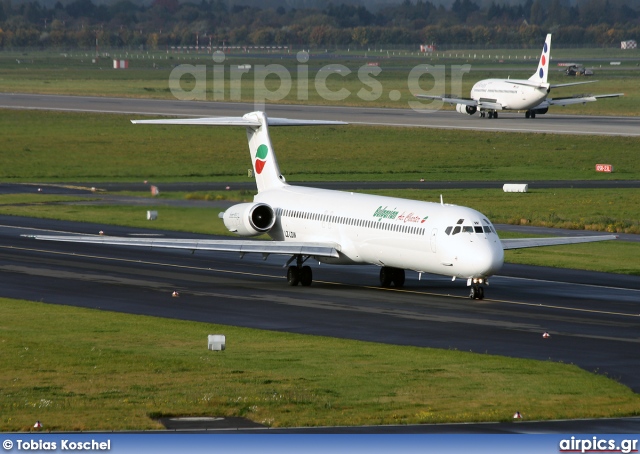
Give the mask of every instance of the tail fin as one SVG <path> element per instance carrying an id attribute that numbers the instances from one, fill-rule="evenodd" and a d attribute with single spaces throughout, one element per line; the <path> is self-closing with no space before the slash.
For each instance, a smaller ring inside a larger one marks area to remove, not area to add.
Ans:
<path id="1" fill-rule="evenodd" d="M 268 119 L 266 114 L 262 112 L 252 112 L 240 117 L 221 117 L 180 119 L 132 120 L 133 124 L 164 124 L 187 125 L 236 126 L 246 126 L 247 135 L 258 192 L 281 187 L 286 185 L 285 177 L 281 174 L 271 142 L 267 126 L 296 126 L 319 125 L 343 125 L 348 123 L 337 121 L 311 120 L 301 120 L 278 118 Z"/>
<path id="2" fill-rule="evenodd" d="M 284 176 L 281 174 L 269 135 L 268 128 L 268 121 L 266 115 L 262 112 L 253 112 L 243 116 L 244 119 L 256 121 L 260 125 L 256 127 L 251 126 L 246 128 L 252 163 L 258 191 L 259 192 L 284 186 L 286 184 Z"/>
<path id="3" fill-rule="evenodd" d="M 531 81 L 547 84 L 548 69 L 550 60 L 551 34 L 547 34 L 539 62 L 537 70 L 529 79 Z"/>

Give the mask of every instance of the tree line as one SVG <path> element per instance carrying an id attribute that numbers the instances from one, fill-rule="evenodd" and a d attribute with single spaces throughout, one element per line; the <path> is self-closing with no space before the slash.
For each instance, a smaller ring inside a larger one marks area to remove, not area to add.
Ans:
<path id="1" fill-rule="evenodd" d="M 423 0 L 406 0 L 401 4 L 386 7 L 374 13 L 363 6 L 330 3 L 324 8 L 262 8 L 238 5 L 229 6 L 224 0 L 201 0 L 197 3 L 174 0 L 155 0 L 148 6 L 134 4 L 129 0 L 120 0 L 110 5 L 96 5 L 90 0 L 75 0 L 65 5 L 59 1 L 49 8 L 34 0 L 14 5 L 11 0 L 0 0 L 0 49 L 31 48 L 87 49 L 95 47 L 97 42 L 102 48 L 158 49 L 180 46 L 291 46 L 295 48 L 379 48 L 383 46 L 415 46 L 422 44 L 474 47 L 478 49 L 500 47 L 539 47 L 541 36 L 548 32 L 554 33 L 554 45 L 580 46 L 584 45 L 617 46 L 621 40 L 640 39 L 640 12 L 623 0 L 580 0 L 573 6 L 562 0 L 529 0 L 517 6 L 493 2 L 485 9 L 472 0 L 457 0 L 448 8 Z"/>

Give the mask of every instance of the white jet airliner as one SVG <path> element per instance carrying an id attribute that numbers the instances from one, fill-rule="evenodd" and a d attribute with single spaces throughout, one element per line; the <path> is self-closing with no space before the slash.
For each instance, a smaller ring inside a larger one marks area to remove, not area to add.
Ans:
<path id="1" fill-rule="evenodd" d="M 551 45 L 551 34 L 547 34 L 536 72 L 528 79 L 487 79 L 479 81 L 472 87 L 469 98 L 458 98 L 443 96 L 417 95 L 418 98 L 435 99 L 456 105 L 456 112 L 473 115 L 480 110 L 480 117 L 498 118 L 498 111 L 505 110 L 525 111 L 525 118 L 535 118 L 536 114 L 546 114 L 550 105 L 559 105 L 582 104 L 589 102 L 597 101 L 597 99 L 623 96 L 623 93 L 561 98 L 546 98 L 552 88 L 563 87 L 591 83 L 596 81 L 588 81 L 559 84 L 551 84 L 547 82 Z"/>
<path id="2" fill-rule="evenodd" d="M 504 249 L 508 249 L 610 240 L 617 237 L 608 235 L 565 238 L 506 239 L 501 241 L 488 217 L 468 207 L 388 197 L 288 185 L 280 171 L 268 131 L 268 126 L 338 124 L 343 122 L 295 120 L 269 118 L 263 112 L 252 112 L 241 117 L 221 118 L 143 120 L 132 123 L 242 126 L 246 128 L 257 188 L 253 202 L 234 205 L 220 215 L 226 227 L 235 234 L 246 238 L 267 233 L 273 241 L 247 240 L 201 240 L 87 236 L 31 236 L 37 239 L 114 245 L 188 249 L 196 251 L 235 251 L 242 255 L 249 253 L 289 255 L 287 276 L 288 284 L 308 286 L 312 283 L 312 269 L 304 263 L 310 258 L 327 264 L 372 264 L 380 267 L 380 285 L 403 287 L 406 270 L 466 279 L 473 299 L 482 299 L 487 278 L 498 272 L 503 264 Z"/>

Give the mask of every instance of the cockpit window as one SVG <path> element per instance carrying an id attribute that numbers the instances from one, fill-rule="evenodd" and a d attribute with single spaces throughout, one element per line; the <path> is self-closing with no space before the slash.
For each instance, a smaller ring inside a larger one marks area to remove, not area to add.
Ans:
<path id="1" fill-rule="evenodd" d="M 470 233 L 483 234 L 487 234 L 496 233 L 494 229 L 490 224 L 488 220 L 482 218 L 483 225 L 479 225 L 481 222 L 474 221 L 475 226 L 465 226 L 461 225 L 466 220 L 462 219 L 459 219 L 455 226 L 448 226 L 445 230 L 446 235 L 455 235 L 462 232 Z"/>

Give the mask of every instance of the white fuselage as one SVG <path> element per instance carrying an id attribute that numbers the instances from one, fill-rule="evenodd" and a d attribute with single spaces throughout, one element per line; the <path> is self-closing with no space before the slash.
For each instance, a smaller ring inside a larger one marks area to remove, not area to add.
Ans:
<path id="1" fill-rule="evenodd" d="M 498 79 L 486 79 L 476 83 L 472 88 L 470 95 L 473 100 L 477 101 L 481 110 L 483 102 L 495 103 L 501 105 L 503 110 L 529 110 L 540 104 L 547 97 L 547 89 L 543 87 L 536 87 L 513 82 L 519 82 L 526 83 L 529 81 L 520 80 Z"/>
<path id="2" fill-rule="evenodd" d="M 373 264 L 463 278 L 486 278 L 499 270 L 503 263 L 504 255 L 502 245 L 490 221 L 479 212 L 466 207 L 371 195 L 293 186 L 287 186 L 262 192 L 256 195 L 254 201 L 269 204 L 275 211 L 277 219 L 269 234 L 274 240 L 333 243 L 340 244 L 340 258 L 317 258 L 328 263 L 359 264 Z"/>

